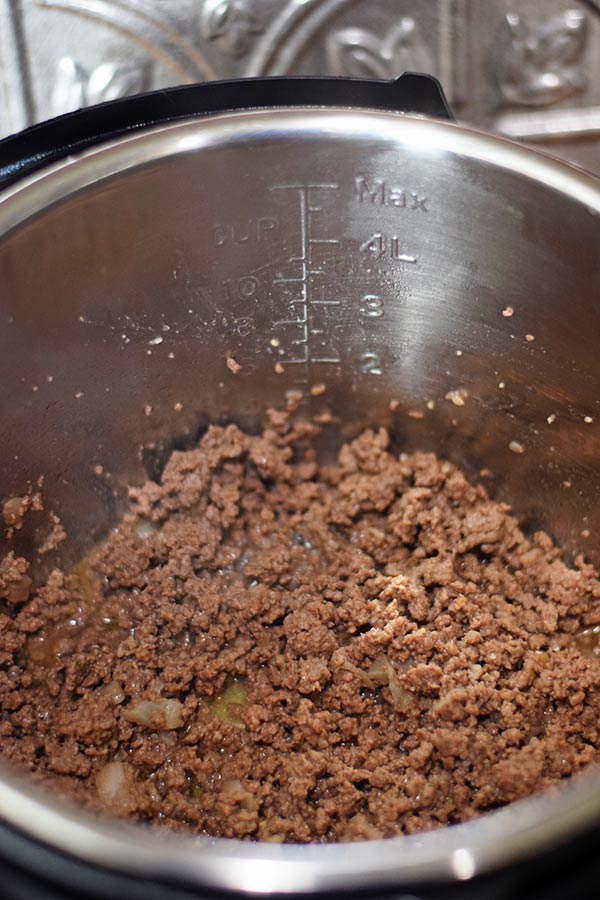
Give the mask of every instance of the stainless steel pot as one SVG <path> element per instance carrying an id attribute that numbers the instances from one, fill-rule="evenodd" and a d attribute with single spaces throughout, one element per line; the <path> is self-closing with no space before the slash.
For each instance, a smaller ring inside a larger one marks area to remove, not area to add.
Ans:
<path id="1" fill-rule="evenodd" d="M 281 404 L 289 390 L 302 391 L 307 415 L 329 408 L 334 416 L 323 450 L 370 423 L 389 424 L 401 445 L 436 449 L 476 474 L 485 467 L 495 494 L 509 500 L 525 523 L 547 527 L 568 549 L 600 561 L 600 183 L 584 173 L 503 140 L 443 122 L 394 113 L 338 106 L 241 111 L 173 122 L 119 137 L 61 160 L 15 182 L 0 195 L 1 446 L 0 496 L 21 491 L 43 474 L 48 509 L 60 516 L 69 536 L 55 562 L 73 560 L 107 530 L 120 513 L 124 485 L 155 472 L 171 447 L 187 444 L 211 420 L 232 420 L 254 429 L 267 404 Z M 553 846 L 600 819 L 600 774 L 595 770 L 555 793 L 514 804 L 478 820 L 434 832 L 356 846 L 289 846 L 165 836 L 119 822 L 104 822 L 47 796 L 2 768 L 0 816 L 8 825 L 60 851 L 114 870 L 216 888 L 267 893 L 402 886 L 432 879 L 464 880 Z M 31 551 L 44 526 L 24 531 L 21 549 Z M 231 357 L 242 367 L 236 375 L 227 366 Z M 311 385 L 327 386 L 315 397 Z"/>

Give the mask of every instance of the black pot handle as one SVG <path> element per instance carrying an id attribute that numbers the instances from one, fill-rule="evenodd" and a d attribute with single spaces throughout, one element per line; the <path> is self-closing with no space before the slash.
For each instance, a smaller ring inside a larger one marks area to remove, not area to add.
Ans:
<path id="1" fill-rule="evenodd" d="M 327 77 L 276 77 L 207 82 L 201 84 L 175 87 L 118 100 L 70 113 L 33 126 L 0 142 L 0 189 L 48 164 L 93 145 L 140 129 L 186 118 L 227 111 L 292 106 L 348 106 L 397 111 L 451 120 L 452 115 L 440 84 L 433 76 L 406 72 L 394 81 L 385 81 Z"/>

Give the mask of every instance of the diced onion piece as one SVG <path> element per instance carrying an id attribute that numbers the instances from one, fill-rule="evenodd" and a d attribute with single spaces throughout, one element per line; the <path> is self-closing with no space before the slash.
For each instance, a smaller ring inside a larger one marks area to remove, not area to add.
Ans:
<path id="1" fill-rule="evenodd" d="M 102 688 L 102 691 L 112 705 L 119 705 L 126 698 L 121 683 L 117 681 L 111 681 Z"/>
<path id="2" fill-rule="evenodd" d="M 379 685 L 388 685 L 394 672 L 393 666 L 385 654 L 380 654 L 373 662 L 367 671 L 367 674 L 374 684 Z"/>
<path id="3" fill-rule="evenodd" d="M 414 705 L 414 698 L 413 694 L 401 685 L 396 672 L 392 668 L 392 673 L 390 674 L 389 685 L 393 705 L 399 712 L 406 712 Z"/>
<path id="4" fill-rule="evenodd" d="M 225 779 L 222 784 L 222 789 L 224 793 L 229 793 L 231 794 L 240 792 L 242 789 L 242 785 L 240 780 L 236 779 Z"/>
<path id="5" fill-rule="evenodd" d="M 97 775 L 96 784 L 99 799 L 115 812 L 125 814 L 132 812 L 136 805 L 133 790 L 133 779 L 130 767 L 120 762 L 111 762 L 104 766 Z"/>
<path id="6" fill-rule="evenodd" d="M 260 805 L 259 801 L 251 792 L 246 789 L 238 779 L 228 779 L 223 782 L 222 791 L 227 794 L 233 795 L 233 798 L 245 809 L 251 812 L 256 812 Z"/>
<path id="7" fill-rule="evenodd" d="M 123 713 L 124 718 L 128 721 L 154 731 L 169 731 L 181 727 L 184 723 L 183 711 L 184 707 L 177 699 L 162 699 L 157 701 L 143 701 L 127 709 Z"/>
<path id="8" fill-rule="evenodd" d="M 158 525 L 150 520 L 144 518 L 140 518 L 135 522 L 134 527 L 135 534 L 141 539 L 144 540 L 155 534 L 158 530 Z"/>
<path id="9" fill-rule="evenodd" d="M 339 669 L 346 671 L 356 676 L 364 687 L 372 689 L 374 686 L 374 682 L 369 676 L 369 674 L 348 660 L 343 660 L 340 665 Z"/>

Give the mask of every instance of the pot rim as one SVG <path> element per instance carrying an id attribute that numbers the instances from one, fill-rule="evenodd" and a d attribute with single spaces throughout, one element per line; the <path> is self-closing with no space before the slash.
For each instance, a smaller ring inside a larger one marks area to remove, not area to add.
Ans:
<path id="1" fill-rule="evenodd" d="M 494 165 L 538 182 L 579 202 L 593 215 L 600 215 L 600 179 L 571 164 L 508 139 L 446 120 L 436 120 L 400 112 L 344 108 L 278 107 L 209 114 L 201 118 L 180 120 L 149 128 L 136 130 L 70 155 L 37 171 L 0 191 L 0 237 L 31 216 L 68 195 L 107 178 L 166 157 L 248 139 L 314 133 L 333 137 L 354 136 L 392 140 L 411 146 L 430 156 L 446 152 Z"/>
<path id="2" fill-rule="evenodd" d="M 600 769 L 594 768 L 548 793 L 521 800 L 475 820 L 425 833 L 362 843 L 357 854 L 355 844 L 305 845 L 257 843 L 166 833 L 131 823 L 104 819 L 29 783 L 2 764 L 0 768 L 0 816 L 7 824 L 63 853 L 112 870 L 170 881 L 185 880 L 206 887 L 262 894 L 361 889 L 447 880 L 464 880 L 546 850 L 600 820 Z M 392 141 L 415 148 L 428 157 L 449 153 L 499 167 L 539 183 L 578 202 L 593 215 L 600 215 L 600 181 L 587 173 L 508 140 L 454 124 L 392 112 L 310 107 L 221 113 L 199 119 L 179 121 L 136 132 L 80 152 L 31 175 L 0 193 L 0 238 L 31 217 L 68 196 L 106 178 L 164 158 L 208 148 L 236 144 L 249 138 L 268 139 L 314 134 L 329 138 L 354 137 Z"/>

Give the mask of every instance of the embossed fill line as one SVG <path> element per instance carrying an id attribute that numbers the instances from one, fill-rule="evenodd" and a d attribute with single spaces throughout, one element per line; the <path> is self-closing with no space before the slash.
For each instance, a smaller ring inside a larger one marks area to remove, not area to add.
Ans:
<path id="1" fill-rule="evenodd" d="M 332 189 L 336 190 L 339 189 L 339 184 L 329 183 L 319 183 L 317 184 L 290 184 L 274 185 L 269 188 L 269 190 L 303 190 Z"/>
<path id="2" fill-rule="evenodd" d="M 308 321 L 305 315 L 301 318 L 282 320 L 277 321 L 273 324 L 276 326 L 284 326 L 291 325 L 289 326 L 298 325 L 305 325 Z M 291 341 L 294 343 L 298 341 Z"/>
<path id="3" fill-rule="evenodd" d="M 304 354 L 300 357 L 286 358 L 283 362 L 284 366 L 291 365 L 301 365 L 306 364 L 310 361 L 309 358 L 308 349 L 306 344 L 300 344 L 304 350 Z"/>
<path id="4" fill-rule="evenodd" d="M 273 279 L 273 284 L 296 283 L 303 283 L 305 278 L 297 277 L 295 278 L 291 277 L 284 277 Z"/>

